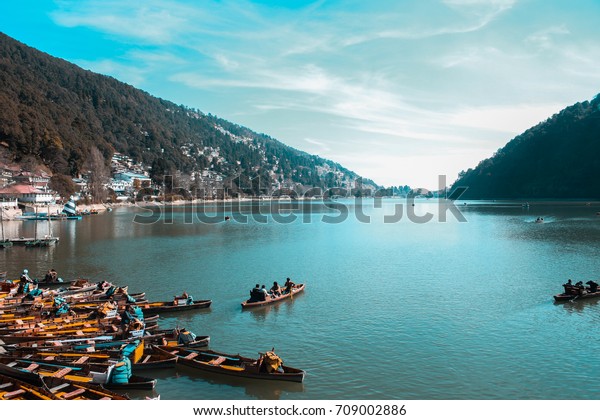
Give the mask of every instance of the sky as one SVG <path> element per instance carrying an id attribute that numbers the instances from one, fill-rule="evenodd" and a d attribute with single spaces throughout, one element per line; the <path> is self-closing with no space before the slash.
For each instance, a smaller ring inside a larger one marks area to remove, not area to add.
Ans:
<path id="1" fill-rule="evenodd" d="M 450 184 L 460 171 L 473 167 L 517 135 L 572 104 L 592 99 L 600 89 L 600 0 L 379 0 L 375 1 L 335 0 L 331 1 L 209 0 L 3 0 L 0 4 L 0 31 L 30 46 L 93 71 L 116 78 L 156 96 L 212 114 L 273 137 L 292 147 L 333 160 L 383 186 L 405 185 L 437 190 L 439 175 L 445 175 Z"/>

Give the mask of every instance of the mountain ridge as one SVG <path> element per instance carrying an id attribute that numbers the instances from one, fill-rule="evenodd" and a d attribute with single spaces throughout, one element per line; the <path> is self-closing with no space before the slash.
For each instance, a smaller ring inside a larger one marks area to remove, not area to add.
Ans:
<path id="1" fill-rule="evenodd" d="M 600 179 L 597 175 L 597 170 L 600 166 L 600 95 L 596 95 L 591 101 L 578 102 L 564 109 L 512 139 L 489 158 L 482 160 L 476 167 L 461 172 L 451 189 L 467 188 L 460 199 L 583 199 L 600 198 Z"/>
<path id="2" fill-rule="evenodd" d="M 328 188 L 354 185 L 362 178 L 338 163 L 293 148 L 267 135 L 256 133 L 250 129 L 203 112 L 159 98 L 109 76 L 100 75 L 30 47 L 0 32 L 0 101 L 4 109 L 0 116 L 0 142 L 4 143 L 14 161 L 20 161 L 31 156 L 57 173 L 73 176 L 81 173 L 90 157 L 92 148 L 98 148 L 107 165 L 114 153 L 119 152 L 152 167 L 151 173 L 157 182 L 163 175 L 179 171 L 189 174 L 209 169 L 230 178 L 239 178 L 241 182 L 259 177 L 273 184 L 281 185 Z M 375 182 L 364 180 L 365 184 L 376 187 Z"/>

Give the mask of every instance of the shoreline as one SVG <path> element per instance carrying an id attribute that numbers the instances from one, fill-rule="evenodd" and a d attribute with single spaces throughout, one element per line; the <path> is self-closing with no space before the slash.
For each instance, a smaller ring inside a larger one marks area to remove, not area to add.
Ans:
<path id="1" fill-rule="evenodd" d="M 326 201 L 341 202 L 347 200 L 375 200 L 375 197 L 342 197 L 331 200 L 326 200 L 322 198 L 302 197 L 295 199 L 285 198 L 242 198 L 212 199 L 208 200 L 202 199 L 163 201 L 146 201 L 88 204 L 77 204 L 77 210 L 84 213 L 93 212 L 104 213 L 113 209 L 137 207 L 143 208 L 153 206 L 165 207 L 166 206 L 183 207 L 191 205 L 216 205 L 228 203 L 275 202 L 293 203 L 298 202 L 321 202 Z M 531 199 L 527 200 L 519 199 L 500 199 L 496 200 L 446 200 L 459 207 L 469 206 L 512 207 L 518 207 L 529 208 L 535 206 L 546 206 L 555 205 L 593 207 L 600 206 L 600 201 L 596 200 L 576 199 Z M 35 212 L 57 214 L 62 212 L 63 204 L 53 204 L 41 206 L 27 206 L 26 210 Z M 21 208 L 2 208 L 2 220 L 9 221 L 19 221 L 24 212 Z M 445 202 L 445 198 L 423 198 L 419 197 L 414 199 L 416 203 L 430 203 Z M 411 200 L 406 197 L 382 197 L 378 199 L 389 201 L 404 200 Z"/>

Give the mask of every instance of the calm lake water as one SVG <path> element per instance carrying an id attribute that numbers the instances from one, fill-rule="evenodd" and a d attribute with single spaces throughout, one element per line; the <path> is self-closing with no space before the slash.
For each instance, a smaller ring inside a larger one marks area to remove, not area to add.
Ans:
<path id="1" fill-rule="evenodd" d="M 145 291 L 149 300 L 168 300 L 185 290 L 197 299 L 213 299 L 211 310 L 161 317 L 161 327 L 184 326 L 200 335 L 210 335 L 212 349 L 254 357 L 273 347 L 286 364 L 307 370 L 304 384 L 252 382 L 204 375 L 185 368 L 156 371 L 159 381 L 156 391 L 164 399 L 594 399 L 600 395 L 600 358 L 599 343 L 600 307 L 597 300 L 555 304 L 552 297 L 568 278 L 585 281 L 599 278 L 600 203 L 533 203 L 526 209 L 519 203 L 489 202 L 458 206 L 467 222 L 459 222 L 451 212 L 446 212 L 447 222 L 440 222 L 438 204 L 427 200 L 408 209 L 421 216 L 431 212 L 433 221 L 416 224 L 407 218 L 405 201 L 384 199 L 380 205 L 366 199 L 362 204 L 351 201 L 306 204 L 294 212 L 282 203 L 273 216 L 270 204 L 215 205 L 203 211 L 219 223 L 203 223 L 197 216 L 199 209 L 177 207 L 153 223 L 133 223 L 136 215 L 149 222 L 157 214 L 133 207 L 74 221 L 52 222 L 52 231 L 61 241 L 52 249 L 26 249 L 21 247 L 0 251 L 0 268 L 16 278 L 24 267 L 37 277 L 53 266 L 66 281 L 81 277 L 129 286 L 131 292 Z M 286 277 L 308 284 L 304 294 L 271 307 L 242 312 L 240 304 L 256 283 L 284 282 Z M 8 236 L 34 236 L 35 222 L 4 222 Z M 404 211 L 401 221 L 384 223 L 401 203 Z M 48 231 L 48 222 L 37 223 L 38 236 Z M 255 213 L 247 222 L 240 220 L 240 213 Z M 337 207 L 349 209 L 347 219 Z M 545 223 L 534 223 L 537 216 L 544 217 Z"/>

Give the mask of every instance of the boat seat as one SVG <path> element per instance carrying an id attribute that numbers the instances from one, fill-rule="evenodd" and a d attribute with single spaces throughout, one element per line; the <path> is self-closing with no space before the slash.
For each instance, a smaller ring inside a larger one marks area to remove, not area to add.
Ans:
<path id="1" fill-rule="evenodd" d="M 26 393 L 26 391 L 22 389 L 17 389 L 19 390 L 12 391 L 4 394 L 3 397 L 5 399 L 11 399 L 20 395 Z"/>
<path id="2" fill-rule="evenodd" d="M 76 364 L 82 364 L 88 360 L 90 358 L 87 356 L 83 356 L 81 357 L 74 362 Z"/>
<path id="3" fill-rule="evenodd" d="M 86 392 L 86 389 L 84 388 L 78 388 L 78 389 L 66 394 L 62 395 L 61 398 L 66 399 L 71 399 L 82 394 Z"/>
<path id="4" fill-rule="evenodd" d="M 66 382 L 62 384 L 52 388 L 50 388 L 50 392 L 53 393 L 55 393 L 66 387 L 69 387 L 71 384 L 67 382 Z"/>
<path id="5" fill-rule="evenodd" d="M 6 382 L 8 383 L 4 383 L 0 385 L 0 389 L 11 387 L 13 384 L 10 382 Z"/>
<path id="6" fill-rule="evenodd" d="M 184 357 L 184 358 L 189 360 L 193 359 L 198 356 L 198 353 L 194 352 L 191 352 L 191 353 L 185 356 Z"/>
<path id="7" fill-rule="evenodd" d="M 35 363 L 31 363 L 27 368 L 24 369 L 30 372 L 32 372 L 36 369 L 40 367 L 41 366 Z"/>
<path id="8" fill-rule="evenodd" d="M 220 356 L 215 359 L 209 361 L 208 364 L 215 366 L 221 365 L 226 359 L 225 357 L 221 356 Z"/>
<path id="9" fill-rule="evenodd" d="M 13 367 L 17 365 L 17 362 L 10 362 L 12 363 L 8 363 L 7 366 L 9 367 Z"/>
<path id="10" fill-rule="evenodd" d="M 141 363 L 146 363 L 151 357 L 151 355 L 147 355 L 143 360 Z"/>
<path id="11" fill-rule="evenodd" d="M 43 360 L 50 361 L 51 361 L 55 359 L 55 356 L 48 356 L 43 359 Z"/>
<path id="12" fill-rule="evenodd" d="M 62 369 L 52 374 L 53 377 L 56 377 L 61 378 L 68 374 L 68 373 L 72 371 L 72 368 L 67 367 Z"/>

